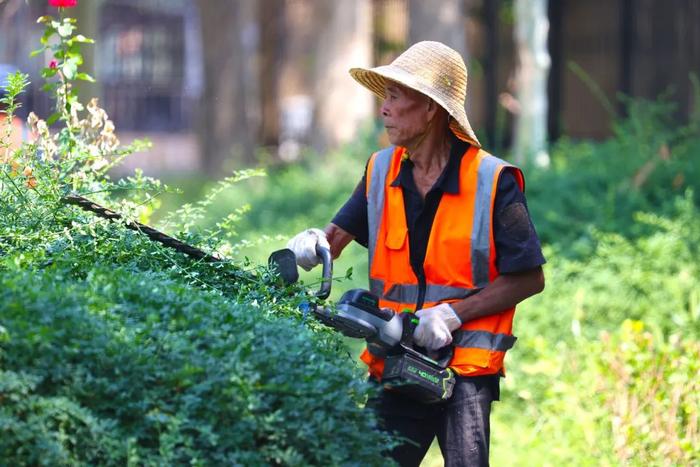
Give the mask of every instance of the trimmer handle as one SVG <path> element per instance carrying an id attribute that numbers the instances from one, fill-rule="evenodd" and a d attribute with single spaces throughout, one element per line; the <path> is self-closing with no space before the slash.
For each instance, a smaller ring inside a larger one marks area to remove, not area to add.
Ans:
<path id="1" fill-rule="evenodd" d="M 277 270 L 285 284 L 293 284 L 297 282 L 299 277 L 295 255 L 292 250 L 286 248 L 273 252 L 268 259 L 268 264 Z M 330 294 L 331 290 L 333 269 L 332 266 L 332 257 L 329 249 L 316 245 L 316 254 L 321 260 L 323 266 L 322 275 L 322 280 L 320 288 L 316 295 L 319 299 L 326 299 Z"/>
<path id="2" fill-rule="evenodd" d="M 406 312 L 401 314 L 403 329 L 400 343 L 404 350 L 412 352 L 417 352 L 416 347 L 421 355 L 426 356 L 433 360 L 438 365 L 442 368 L 447 368 L 452 358 L 454 350 L 453 346 L 449 345 L 435 351 L 429 352 L 425 348 L 414 345 L 414 337 L 415 331 L 419 323 L 419 320 L 414 313 Z"/>
<path id="3" fill-rule="evenodd" d="M 400 314 L 402 323 L 402 330 L 401 343 L 407 347 L 412 348 L 413 346 L 413 336 L 416 329 L 419 321 L 415 314 L 407 311 Z"/>
<path id="4" fill-rule="evenodd" d="M 332 283 L 333 267 L 332 256 L 330 250 L 317 244 L 316 247 L 316 255 L 322 259 L 322 280 L 320 288 L 316 295 L 319 299 L 326 299 L 330 295 Z"/>

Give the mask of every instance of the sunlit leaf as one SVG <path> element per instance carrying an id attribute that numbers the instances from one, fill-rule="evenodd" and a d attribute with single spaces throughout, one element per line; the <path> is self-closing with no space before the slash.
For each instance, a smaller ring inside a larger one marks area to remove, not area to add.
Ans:
<path id="1" fill-rule="evenodd" d="M 89 82 L 96 82 L 96 80 L 90 75 L 86 73 L 81 72 L 76 74 L 75 79 L 81 80 Z"/>
<path id="2" fill-rule="evenodd" d="M 49 116 L 46 120 L 47 125 L 49 125 L 49 126 L 55 123 L 61 116 L 61 114 L 57 112 Z"/>
<path id="3" fill-rule="evenodd" d="M 67 37 L 71 35 L 73 31 L 74 28 L 71 24 L 67 23 L 63 23 L 57 27 L 58 34 L 62 37 Z"/>
<path id="4" fill-rule="evenodd" d="M 72 44 L 73 42 L 82 43 L 92 43 L 96 42 L 92 39 L 87 37 L 81 34 L 78 34 L 69 40 L 68 42 Z"/>
<path id="5" fill-rule="evenodd" d="M 44 78 L 50 78 L 55 76 L 58 70 L 57 68 L 44 67 L 41 71 L 41 76 Z"/>
<path id="6" fill-rule="evenodd" d="M 74 61 L 67 61 L 62 65 L 61 69 L 65 77 L 70 80 L 74 79 L 75 75 L 77 71 L 77 66 Z"/>

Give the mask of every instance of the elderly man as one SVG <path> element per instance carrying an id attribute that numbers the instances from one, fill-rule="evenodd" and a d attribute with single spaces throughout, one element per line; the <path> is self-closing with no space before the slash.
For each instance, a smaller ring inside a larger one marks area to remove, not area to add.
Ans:
<path id="1" fill-rule="evenodd" d="M 462 56 L 442 43 L 425 41 L 413 45 L 389 65 L 370 69 L 351 68 L 351 76 L 382 99 L 381 116 L 392 146 L 372 154 L 357 189 L 324 230 L 310 228 L 291 239 L 288 246 L 295 252 L 298 264 L 308 270 L 319 262 L 314 250 L 317 243 L 328 246 L 336 258 L 352 239 L 369 248 L 369 289 L 380 297 L 380 305 L 398 312 L 412 310 L 419 319 L 413 341 L 430 353 L 449 345 L 452 355 L 448 366 L 458 375 L 452 397 L 444 403 L 426 404 L 385 388 L 368 405 L 376 410 L 384 428 L 409 439 L 390 453 L 400 465 L 419 465 L 436 435 L 447 465 L 488 465 L 490 404 L 499 398 L 499 378 L 504 375 L 504 354 L 514 343 L 512 324 L 516 304 L 544 289 L 542 266 L 545 261 L 525 204 L 523 175 L 519 169 L 483 151 L 469 123 L 465 111 L 467 72 Z M 384 360 L 366 350 L 360 358 L 369 366 L 370 379 L 381 384 Z"/>

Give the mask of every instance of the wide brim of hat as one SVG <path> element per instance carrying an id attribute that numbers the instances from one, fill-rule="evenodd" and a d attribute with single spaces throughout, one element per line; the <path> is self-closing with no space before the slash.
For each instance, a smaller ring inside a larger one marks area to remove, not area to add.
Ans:
<path id="1" fill-rule="evenodd" d="M 386 80 L 394 81 L 417 91 L 433 99 L 451 115 L 450 128 L 458 138 L 480 148 L 481 146 L 469 122 L 463 105 L 456 105 L 446 102 L 444 98 L 422 83 L 411 74 L 391 65 L 386 65 L 369 69 L 361 68 L 352 68 L 348 71 L 354 79 L 381 99 L 384 99 Z"/>

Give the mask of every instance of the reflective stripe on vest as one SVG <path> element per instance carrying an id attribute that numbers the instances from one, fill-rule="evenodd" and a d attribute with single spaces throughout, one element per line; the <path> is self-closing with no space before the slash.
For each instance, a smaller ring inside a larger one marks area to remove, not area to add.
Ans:
<path id="1" fill-rule="evenodd" d="M 485 157 L 479 166 L 477 178 L 477 187 L 471 240 L 472 274 L 474 284 L 481 289 L 489 282 L 490 246 L 492 218 L 491 213 L 491 202 L 494 186 L 493 182 L 496 171 L 503 162 L 494 157 Z"/>
<path id="2" fill-rule="evenodd" d="M 513 335 L 497 333 L 493 333 L 486 331 L 464 330 L 461 329 L 453 333 L 453 345 L 461 347 L 477 348 L 504 352 L 512 348 L 517 338 Z"/>
<path id="3" fill-rule="evenodd" d="M 384 281 L 376 279 L 370 279 L 370 292 L 380 297 L 384 300 L 397 303 L 414 303 L 418 300 L 419 288 L 418 284 L 393 284 L 384 294 Z M 430 284 L 426 284 L 425 302 L 439 302 L 443 301 L 463 299 L 481 290 L 480 288 L 473 289 Z"/>
<path id="4" fill-rule="evenodd" d="M 460 166 L 460 193 L 443 193 L 430 234 L 424 265 L 426 281 L 424 307 L 461 300 L 479 291 L 498 276 L 495 264 L 495 248 L 492 230 L 494 198 L 499 174 L 508 164 L 476 148 L 470 148 L 463 157 Z M 411 268 L 408 247 L 408 237 L 402 188 L 390 186 L 399 173 L 404 149 L 391 147 L 373 154 L 368 164 L 366 193 L 368 201 L 369 253 L 370 290 L 379 297 L 381 306 L 388 307 L 398 312 L 406 308 L 414 309 L 419 296 L 421 286 Z M 453 334 L 454 356 L 449 365 L 459 374 L 466 375 L 493 374 L 503 370 L 503 360 L 506 351 L 512 347 L 516 339 L 511 333 L 514 307 L 495 314 L 469 321 Z M 370 366 L 370 372 L 380 379 L 384 360 L 365 351 L 360 358 Z M 525 189 L 522 174 L 517 168 L 514 172 L 521 189 Z"/>
<path id="5" fill-rule="evenodd" d="M 393 146 L 375 153 L 368 164 L 368 171 L 366 184 L 368 205 L 367 209 L 368 213 L 368 250 L 370 261 L 374 256 L 381 218 L 384 206 L 384 189 L 391 159 L 395 149 Z M 377 296 L 382 296 L 381 291 Z"/>
<path id="6" fill-rule="evenodd" d="M 471 330 L 460 330 L 453 332 L 453 345 L 459 347 L 481 349 L 494 351 L 505 352 L 513 347 L 518 337 L 509 334 L 493 333 L 487 331 Z M 373 352 L 368 349 L 369 353 Z"/>

